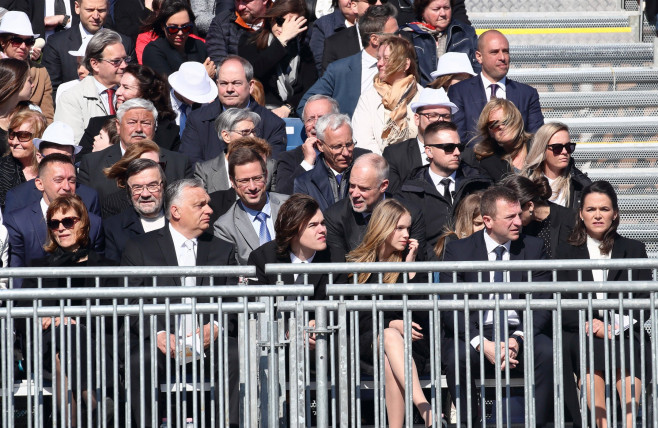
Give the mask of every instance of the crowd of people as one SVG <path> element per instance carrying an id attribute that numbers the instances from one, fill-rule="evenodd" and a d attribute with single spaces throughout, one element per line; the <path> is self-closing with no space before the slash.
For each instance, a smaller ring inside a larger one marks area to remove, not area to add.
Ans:
<path id="1" fill-rule="evenodd" d="M 506 77 L 510 66 L 510 43 L 500 31 L 489 30 L 476 37 L 462 0 L 368 1 L 239 0 L 218 2 L 213 14 L 202 0 L 48 0 L 9 3 L 0 22 L 0 169 L 0 249 L 3 266 L 177 266 L 256 265 L 256 284 L 272 284 L 277 280 L 263 270 L 265 263 L 383 262 L 638 258 L 648 256 L 642 243 L 618 235 L 619 211 L 615 189 L 605 181 L 592 182 L 573 163 L 574 144 L 564 123 L 545 123 L 536 89 Z M 502 337 L 497 315 L 485 310 L 481 327 L 476 313 L 442 314 L 445 369 L 451 396 L 466 400 L 466 358 L 476 370 L 484 353 L 487 372 L 500 365 L 521 373 L 525 340 L 522 314 L 510 309 L 503 315 L 510 337 Z M 602 311 L 595 311 L 593 322 L 582 326 L 577 312 L 565 312 L 563 326 L 565 408 L 570 419 L 579 424 L 580 411 L 574 375 L 580 376 L 580 328 L 594 338 L 594 368 L 587 370 L 587 395 L 593 376 L 597 426 L 606 427 L 604 357 L 608 349 Z M 402 312 L 386 312 L 383 332 L 373 331 L 369 312 L 362 317 L 358 340 L 362 362 L 373 361 L 383 340 L 389 426 L 402 426 L 404 419 L 404 332 Z M 178 340 L 197 333 L 205 347 L 220 329 L 205 320 L 182 316 L 180 332 L 169 332 L 168 323 L 158 316 L 157 353 L 143 352 L 137 325 L 130 329 L 133 354 L 122 364 L 139 379 L 139 367 L 158 359 L 158 371 L 146 371 L 147 378 L 165 376 L 165 362 Z M 535 375 L 538 426 L 552 421 L 553 355 L 550 311 L 534 311 L 532 328 Z M 417 378 L 429 365 L 428 315 L 414 312 L 412 319 L 413 400 L 428 427 L 436 422 Z M 626 374 L 617 369 L 617 379 L 627 378 L 624 411 L 629 422 L 643 376 L 629 377 L 630 346 L 639 367 L 642 326 L 630 324 L 624 349 L 608 350 L 617 367 L 626 356 Z M 547 272 L 484 273 L 485 282 L 551 281 Z M 362 273 L 341 279 L 357 283 L 398 283 L 401 273 Z M 582 280 L 628 280 L 629 271 L 584 270 Z M 238 424 L 237 368 L 229 378 L 230 423 Z M 477 273 L 440 272 L 433 282 L 478 282 Z M 163 406 L 142 408 L 133 400 L 134 416 L 142 411 L 146 427 L 163 415 Z M 194 286 L 208 284 L 208 278 L 160 278 L 158 285 Z M 287 136 L 294 120 L 302 120 L 301 145 L 287 151 Z M 325 300 L 326 273 L 306 277 L 315 287 L 314 299 Z M 44 340 L 68 321 L 57 318 L 42 322 Z M 222 327 L 231 345 L 237 342 L 237 323 Z M 14 279 L 12 287 L 37 287 L 34 280 Z M 237 365 L 237 346 L 229 346 L 229 367 Z M 559 272 L 558 279 L 577 280 L 579 271 Z M 633 280 L 651 278 L 649 271 L 632 271 Z M 150 278 L 132 278 L 130 285 L 151 285 Z M 61 288 L 63 281 L 51 279 L 40 286 Z M 95 398 L 84 391 L 85 406 L 96 407 Z M 427 276 L 411 274 L 409 282 L 427 282 Z M 299 284 L 304 275 L 289 275 L 284 281 Z M 214 286 L 231 283 L 227 278 L 214 278 Z M 134 397 L 141 393 L 139 381 L 132 383 Z M 84 288 L 87 279 L 69 285 Z M 474 420 L 481 414 L 474 404 Z"/>

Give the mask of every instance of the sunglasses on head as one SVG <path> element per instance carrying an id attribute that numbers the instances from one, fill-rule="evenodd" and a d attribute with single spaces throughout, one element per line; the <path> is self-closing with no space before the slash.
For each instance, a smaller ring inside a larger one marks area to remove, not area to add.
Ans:
<path id="1" fill-rule="evenodd" d="M 428 144 L 424 145 L 427 147 L 431 147 L 440 149 L 445 151 L 445 153 L 449 154 L 454 153 L 455 149 L 459 149 L 460 153 L 464 151 L 465 145 L 463 144 L 451 143 L 447 143 L 445 144 Z"/>
<path id="2" fill-rule="evenodd" d="M 184 34 L 188 34 L 192 31 L 193 25 L 190 23 L 181 26 L 175 25 L 169 25 L 165 26 L 165 28 L 170 35 L 176 35 L 180 31 Z"/>
<path id="3" fill-rule="evenodd" d="M 33 38 L 24 39 L 24 38 L 16 36 L 13 37 L 9 39 L 9 41 L 12 45 L 14 48 L 19 47 L 23 42 L 28 47 L 32 47 L 35 43 L 35 39 Z"/>
<path id="4" fill-rule="evenodd" d="M 561 154 L 563 150 L 566 150 L 567 154 L 570 154 L 574 152 L 576 147 L 576 143 L 568 142 L 570 143 L 560 144 L 555 144 L 547 145 L 547 149 L 552 151 L 552 153 L 556 156 Z"/>
<path id="5" fill-rule="evenodd" d="M 18 139 L 19 142 L 27 142 L 31 140 L 33 136 L 32 132 L 26 131 L 17 131 L 9 130 L 8 134 L 7 135 L 8 140 Z"/>
<path id="6" fill-rule="evenodd" d="M 61 219 L 54 219 L 48 220 L 47 224 L 50 230 L 58 230 L 61 223 L 65 229 L 69 229 L 73 228 L 80 219 L 79 217 L 66 217 Z"/>

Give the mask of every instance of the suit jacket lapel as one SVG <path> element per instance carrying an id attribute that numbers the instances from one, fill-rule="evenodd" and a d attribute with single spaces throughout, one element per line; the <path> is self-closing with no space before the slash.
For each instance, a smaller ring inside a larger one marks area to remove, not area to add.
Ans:
<path id="1" fill-rule="evenodd" d="M 411 172 L 415 168 L 423 165 L 422 158 L 417 142 L 416 138 L 410 140 L 410 142 L 408 145 L 408 158 L 411 162 L 410 169 Z"/>
<path id="2" fill-rule="evenodd" d="M 477 94 L 473 102 L 479 105 L 479 112 L 483 109 L 487 102 L 486 89 L 482 80 L 481 75 L 478 75 L 471 79 L 473 82 L 473 94 Z"/>
<path id="3" fill-rule="evenodd" d="M 165 227 L 165 228 L 159 230 L 159 233 L 157 239 L 157 248 L 159 248 L 162 256 L 165 261 L 165 266 L 178 266 L 178 262 L 174 245 L 169 229 Z M 174 277 L 173 280 L 176 285 L 181 286 L 180 277 Z"/>
<path id="4" fill-rule="evenodd" d="M 252 250 L 256 248 L 260 245 L 260 241 L 258 236 L 255 231 L 251 223 L 248 215 L 239 202 L 236 202 L 234 209 L 234 215 L 233 217 L 236 229 L 242 236 L 244 240 L 249 246 Z"/>
<path id="5" fill-rule="evenodd" d="M 611 254 L 611 259 L 620 259 L 626 257 L 625 253 L 625 249 L 620 245 L 618 239 L 615 239 Z M 624 275 L 624 279 L 626 279 L 628 275 L 627 275 L 625 270 L 608 270 L 607 281 L 617 281 L 621 279 L 620 276 Z"/>
<path id="6" fill-rule="evenodd" d="M 103 160 L 104 167 L 108 167 L 114 165 L 121 157 L 121 151 L 120 142 L 112 146 L 107 152 Z"/>
<path id="7" fill-rule="evenodd" d="M 47 238 L 47 228 L 40 204 L 41 199 L 32 205 L 33 216 L 35 232 L 34 236 L 36 243 L 36 249 L 42 248 L 42 245 L 46 242 Z M 41 257 L 40 255 L 34 254 L 26 254 L 26 260 L 25 258 L 26 265 L 29 261 L 27 257 Z M 42 255 L 46 252 L 42 250 Z"/>
<path id="8" fill-rule="evenodd" d="M 276 262 L 279 263 L 285 264 L 286 263 L 290 264 L 291 262 L 290 256 L 289 254 L 281 255 L 277 253 L 276 254 Z M 282 281 L 286 284 L 294 284 L 294 275 L 292 274 L 283 274 L 281 277 Z M 310 278 L 309 276 L 309 280 L 310 282 Z M 276 281 L 276 278 L 272 278 L 275 279 Z"/>
<path id="9" fill-rule="evenodd" d="M 311 181 L 318 189 L 320 194 L 324 200 L 326 206 L 330 206 L 334 204 L 333 196 L 333 192 L 330 185 L 328 181 L 328 175 L 326 167 L 322 158 L 320 157 L 317 161 L 322 163 L 312 170 L 313 172 L 311 175 Z"/>

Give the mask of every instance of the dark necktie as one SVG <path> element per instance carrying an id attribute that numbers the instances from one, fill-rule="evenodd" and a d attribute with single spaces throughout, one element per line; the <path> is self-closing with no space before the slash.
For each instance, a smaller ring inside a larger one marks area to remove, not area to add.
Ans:
<path id="1" fill-rule="evenodd" d="M 504 310 L 499 310 L 497 313 L 494 309 L 494 314 L 496 314 L 498 318 L 500 329 L 500 337 L 503 338 L 504 332 Z M 496 256 L 496 260 L 503 260 L 503 255 L 507 249 L 504 246 L 500 245 L 494 249 Z M 503 282 L 503 271 L 494 271 L 494 282 Z M 492 329 L 492 333 L 491 340 L 495 340 L 495 323 Z"/>
<path id="2" fill-rule="evenodd" d="M 187 104 L 181 104 L 180 109 L 180 110 L 179 134 L 181 138 L 186 124 L 187 112 L 187 111 L 189 107 Z"/>
<path id="3" fill-rule="evenodd" d="M 115 89 L 111 88 L 109 88 L 105 91 L 108 97 L 108 105 L 109 109 L 108 110 L 110 115 L 115 115 L 116 113 L 114 105 L 114 99 Z"/>
<path id="4" fill-rule="evenodd" d="M 448 202 L 451 206 L 453 202 L 452 197 L 450 190 L 450 185 L 452 180 L 448 178 L 443 178 L 440 182 L 440 183 L 443 187 L 443 195 L 447 202 Z"/>
<path id="5" fill-rule="evenodd" d="M 66 15 L 66 9 L 65 5 L 64 0 L 55 0 L 54 3 L 54 11 L 55 15 Z"/>
<path id="6" fill-rule="evenodd" d="M 497 94 L 498 85 L 495 83 L 490 85 L 491 92 L 490 100 L 492 99 L 496 99 L 497 97 L 496 92 Z"/>
<path id="7" fill-rule="evenodd" d="M 342 178 L 342 174 L 337 174 L 335 175 L 336 181 L 337 183 L 340 188 L 340 186 Z"/>

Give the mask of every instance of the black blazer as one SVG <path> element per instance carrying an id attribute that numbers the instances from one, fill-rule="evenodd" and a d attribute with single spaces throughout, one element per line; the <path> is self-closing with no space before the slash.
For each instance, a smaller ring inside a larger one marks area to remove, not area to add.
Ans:
<path id="1" fill-rule="evenodd" d="M 266 274 L 264 270 L 265 264 L 284 263 L 291 263 L 289 254 L 282 256 L 277 253 L 277 245 L 274 239 L 251 252 L 248 261 L 248 265 L 256 266 L 257 280 L 255 284 L 260 285 L 276 285 L 278 279 L 278 275 L 272 274 Z M 314 293 L 313 300 L 326 300 L 326 285 L 328 282 L 328 273 L 323 273 L 319 274 L 309 274 L 308 283 L 314 285 Z M 331 257 L 328 248 L 323 251 L 317 251 L 311 263 L 331 263 Z M 292 274 L 285 274 L 281 276 L 284 284 L 295 284 L 294 277 Z M 338 282 L 334 278 L 334 283 Z"/>
<path id="2" fill-rule="evenodd" d="M 447 244 L 444 253 L 444 261 L 487 261 L 488 259 L 484 235 L 485 231 L 481 230 L 466 238 L 455 240 Z M 510 260 L 540 260 L 546 258 L 543 248 L 543 241 L 537 238 L 522 235 L 516 240 L 511 242 L 510 251 Z M 550 332 L 551 324 L 551 312 L 546 310 L 534 310 L 533 327 L 534 335 Z M 445 333 L 449 337 L 454 336 L 454 319 L 453 312 L 447 312 L 441 315 Z M 471 339 L 479 335 L 479 320 L 478 311 L 471 311 L 469 329 Z M 457 276 L 457 282 L 478 282 L 478 272 L 459 272 Z M 511 282 L 528 282 L 528 277 L 527 271 L 514 271 L 510 273 Z M 458 311 L 457 314 L 459 338 L 463 340 L 465 336 L 465 319 L 463 311 Z M 544 281 L 551 281 L 551 272 L 533 272 L 532 280 L 537 282 Z M 440 283 L 453 283 L 453 277 L 452 272 L 440 272 Z M 540 299 L 550 298 L 549 293 L 534 293 L 532 297 Z M 483 282 L 488 282 L 490 272 L 483 271 Z M 523 316 L 519 314 L 519 330 L 523 328 Z M 512 294 L 512 299 L 521 299 L 525 297 L 519 294 Z M 453 295 L 446 295 L 444 299 L 452 299 Z M 474 299 L 478 296 L 470 296 Z"/>
<path id="3" fill-rule="evenodd" d="M 550 211 L 549 222 L 550 248 L 545 245 L 544 248 L 552 259 L 558 259 L 557 255 L 558 247 L 566 242 L 574 227 L 577 214 L 571 209 L 549 202 Z M 540 223 L 534 222 L 523 228 L 527 235 L 537 237 L 540 230 Z"/>
<path id="4" fill-rule="evenodd" d="M 129 241 L 123 253 L 121 266 L 178 266 L 175 247 L 168 226 L 160 229 L 138 236 Z M 235 264 L 235 258 L 233 245 L 210 234 L 204 233 L 197 238 L 197 266 L 226 266 Z M 158 279 L 157 286 L 181 286 L 180 277 L 162 277 Z M 237 317 L 229 317 L 229 325 L 225 326 L 227 334 L 233 337 L 237 337 Z M 151 278 L 142 278 L 134 277 L 129 282 L 129 286 L 152 286 Z M 133 340 L 138 340 L 138 317 L 131 317 L 131 336 Z M 236 283 L 235 279 L 224 277 L 215 277 L 213 285 L 218 286 Z M 165 317 L 158 315 L 156 332 L 166 330 Z M 209 285 L 210 277 L 197 277 L 197 285 Z M 148 339 L 150 335 L 150 329 L 145 329 L 144 339 Z M 202 298 L 197 300 L 198 303 L 207 303 L 210 299 Z M 173 331 L 175 315 L 170 320 L 170 326 Z M 180 299 L 170 299 L 171 304 L 180 303 Z M 138 299 L 133 299 L 130 304 L 139 304 Z M 207 324 L 208 320 L 204 319 L 202 323 Z M 163 303 L 165 299 L 161 299 L 159 303 Z"/>
<path id="5" fill-rule="evenodd" d="M 78 180 L 82 183 L 86 184 L 96 189 L 100 197 L 102 198 L 117 191 L 116 181 L 108 179 L 103 172 L 104 168 L 111 166 L 121 158 L 121 149 L 120 142 L 99 152 L 90 153 L 84 157 L 80 164 L 78 175 Z M 164 170 L 168 184 L 180 179 L 192 177 L 192 167 L 186 156 L 164 149 L 160 149 L 160 162 L 166 163 Z"/>
<path id="6" fill-rule="evenodd" d="M 391 144 L 384 149 L 382 155 L 388 161 L 389 167 L 389 182 L 388 191 L 392 193 L 396 193 L 402 185 L 411 175 L 412 171 L 419 167 L 423 166 L 422 159 L 418 144 L 417 138 L 412 138 L 396 144 Z"/>
<path id="7" fill-rule="evenodd" d="M 209 206 L 212 208 L 213 212 L 210 218 L 210 224 L 214 225 L 217 219 L 227 212 L 235 203 L 237 199 L 237 195 L 234 188 L 229 188 L 231 189 L 216 191 L 209 194 L 210 198 Z"/>
<path id="8" fill-rule="evenodd" d="M 294 179 L 307 171 L 301 166 L 301 163 L 304 159 L 303 148 L 299 146 L 294 149 L 288 151 L 282 152 L 278 155 L 278 160 L 275 177 L 275 188 L 277 193 L 292 195 L 294 190 Z"/>
<path id="9" fill-rule="evenodd" d="M 42 61 L 42 65 L 46 67 L 52 83 L 54 101 L 56 92 L 59 84 L 78 79 L 76 58 L 69 54 L 68 51 L 75 51 L 79 49 L 82 43 L 82 35 L 81 37 L 79 26 L 75 25 L 69 29 L 54 34 L 49 38 L 43 50 Z M 121 35 L 123 45 L 128 56 L 134 57 L 134 41 L 127 36 Z"/>
<path id="10" fill-rule="evenodd" d="M 165 76 L 168 76 L 179 69 L 181 64 L 188 61 L 194 61 L 202 63 L 209 57 L 204 42 L 189 36 L 185 44 L 184 55 L 177 51 L 168 41 L 164 36 L 159 38 L 147 44 L 143 52 L 143 56 L 142 61 L 143 65 L 149 66 L 157 72 Z"/>
<path id="11" fill-rule="evenodd" d="M 177 152 L 180 145 L 180 132 L 179 127 L 174 121 L 167 119 L 158 119 L 157 124 L 157 128 L 155 132 L 153 140 L 159 147 L 176 152 Z M 81 152 L 76 157 L 80 160 L 87 154 L 92 152 L 95 137 L 99 134 L 101 129 L 109 119 L 115 118 L 114 115 L 91 117 L 79 144 L 82 148 Z"/>
<path id="12" fill-rule="evenodd" d="M 116 215 L 108 218 L 103 223 L 103 227 L 106 241 L 105 254 L 108 258 L 119 262 L 128 241 L 136 237 L 145 233 L 139 216 L 135 210 L 131 207 Z"/>
<path id="13" fill-rule="evenodd" d="M 324 52 L 322 66 L 322 72 L 326 71 L 329 64 L 339 59 L 344 58 L 359 53 L 361 49 L 358 38 L 359 36 L 355 25 L 331 36 L 325 40 Z"/>
<path id="14" fill-rule="evenodd" d="M 17 0 L 15 4 L 15 9 L 10 8 L 7 10 L 16 10 L 25 12 L 28 16 L 32 25 L 32 31 L 45 39 L 45 31 L 46 31 L 44 22 L 45 12 L 45 0 Z M 79 15 L 75 13 L 75 0 L 69 0 L 71 16 L 71 28 L 77 27 L 80 21 Z"/>

